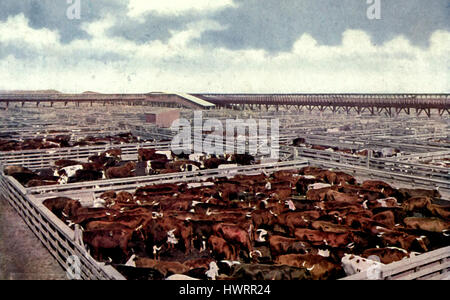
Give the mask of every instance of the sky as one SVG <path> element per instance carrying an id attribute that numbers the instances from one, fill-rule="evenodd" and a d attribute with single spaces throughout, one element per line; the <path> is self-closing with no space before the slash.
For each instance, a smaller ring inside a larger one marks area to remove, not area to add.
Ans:
<path id="1" fill-rule="evenodd" d="M 450 1 L 444 0 L 190 0 L 0 0 L 0 90 L 55 89 L 64 92 L 94 91 L 108 93 L 184 92 L 193 93 L 450 93 Z"/>

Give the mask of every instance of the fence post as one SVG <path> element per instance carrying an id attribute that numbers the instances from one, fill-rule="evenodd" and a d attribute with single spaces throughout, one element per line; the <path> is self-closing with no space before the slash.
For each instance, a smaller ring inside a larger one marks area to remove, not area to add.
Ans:
<path id="1" fill-rule="evenodd" d="M 370 159 L 372 158 L 373 150 L 370 149 L 368 152 L 367 157 L 367 166 L 366 164 L 367 169 L 370 169 Z"/>

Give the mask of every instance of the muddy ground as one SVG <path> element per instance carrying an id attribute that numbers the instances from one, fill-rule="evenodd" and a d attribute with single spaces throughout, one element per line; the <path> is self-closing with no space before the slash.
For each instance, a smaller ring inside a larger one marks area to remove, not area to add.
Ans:
<path id="1" fill-rule="evenodd" d="M 15 210 L 7 201 L 0 197 L 0 280 L 62 280 L 67 279 L 65 271 L 63 269 L 33 233 Z"/>

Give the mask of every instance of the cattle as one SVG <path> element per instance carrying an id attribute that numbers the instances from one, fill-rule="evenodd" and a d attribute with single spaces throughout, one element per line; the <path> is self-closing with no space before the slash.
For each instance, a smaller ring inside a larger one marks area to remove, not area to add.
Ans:
<path id="1" fill-rule="evenodd" d="M 232 260 L 237 260 L 238 258 L 238 254 L 236 251 L 235 247 L 234 247 L 224 239 L 220 237 L 213 235 L 211 235 L 208 240 L 208 243 L 213 253 L 218 259 Z"/>
<path id="2" fill-rule="evenodd" d="M 134 192 L 118 191 L 108 191 L 96 197 L 93 204 L 101 208 L 82 207 L 79 201 L 68 199 L 46 203 L 63 221 L 81 226 L 87 234 L 86 242 L 97 259 L 111 258 L 115 263 L 125 261 L 131 252 L 143 259 L 149 259 L 148 264 L 135 269 L 142 276 L 168 277 L 175 274 L 201 279 L 286 278 L 335 279 L 344 275 L 341 265 L 343 258 L 348 272 L 352 267 L 353 273 L 363 269 L 348 256 L 358 256 L 366 261 L 378 258 L 382 264 L 387 264 L 412 255 L 412 251 L 425 252 L 448 244 L 448 207 L 437 205 L 432 198 L 423 195 L 405 198 L 395 189 L 380 181 L 367 181 L 359 185 L 353 177 L 344 173 L 310 167 L 297 171 L 278 171 L 273 174 L 241 175 L 211 179 L 204 182 L 176 184 L 159 184 L 139 187 Z M 158 263 L 179 262 L 175 266 L 153 268 Z M 178 159 L 172 167 L 187 164 L 187 159 Z M 97 168 L 106 169 L 96 163 L 89 163 L 93 171 Z M 307 196 L 295 196 L 296 191 Z M 269 275 L 259 274 L 264 271 Z"/>
<path id="3" fill-rule="evenodd" d="M 294 138 L 292 145 L 298 147 L 305 145 L 306 142 L 304 138 L 296 138 L 295 140 Z"/>
<path id="4" fill-rule="evenodd" d="M 269 238 L 269 245 L 272 256 L 278 256 L 280 255 L 293 253 L 300 254 L 304 254 L 314 252 L 315 250 L 311 245 L 307 243 L 294 238 L 290 238 L 276 235 L 271 235 Z"/>
<path id="5" fill-rule="evenodd" d="M 363 206 L 366 209 L 384 208 L 400 208 L 400 204 L 398 202 L 396 198 L 390 197 L 392 198 L 379 199 L 371 201 L 368 200 L 364 201 Z"/>
<path id="6" fill-rule="evenodd" d="M 222 165 L 229 164 L 228 160 L 216 158 L 212 157 L 213 158 L 205 159 L 202 163 L 204 168 L 207 169 L 216 169 L 220 166 Z"/>
<path id="7" fill-rule="evenodd" d="M 380 262 L 384 264 L 389 264 L 393 262 L 399 261 L 405 258 L 408 258 L 413 254 L 403 249 L 394 247 L 389 247 L 387 248 L 378 248 L 368 249 L 364 250 L 364 251 L 361 256 L 365 258 L 376 256 L 378 257 Z"/>
<path id="8" fill-rule="evenodd" d="M 274 265 L 252 264 L 242 264 L 235 266 L 233 273 L 230 277 L 234 279 L 245 280 L 311 280 L 312 276 L 306 268 L 299 268 L 282 265 L 278 266 Z"/>
<path id="9" fill-rule="evenodd" d="M 416 229 L 433 232 L 444 233 L 449 232 L 450 230 L 450 222 L 437 218 L 428 218 L 412 217 L 408 217 L 403 220 L 407 228 L 412 229 Z"/>
<path id="10" fill-rule="evenodd" d="M 104 172 L 102 171 L 80 169 L 76 171 L 75 175 L 71 177 L 69 177 L 67 183 L 73 183 L 89 181 L 94 181 L 99 180 L 104 178 Z"/>
<path id="11" fill-rule="evenodd" d="M 70 217 L 70 221 L 75 224 L 78 224 L 84 227 L 88 222 L 95 220 L 111 220 L 115 217 L 121 213 L 113 209 L 101 208 L 93 208 L 81 207 L 76 210 L 76 212 Z"/>
<path id="12" fill-rule="evenodd" d="M 280 225 L 284 226 L 293 234 L 296 228 L 301 227 L 305 228 L 309 226 L 312 221 L 320 217 L 320 212 L 316 211 L 306 211 L 302 212 L 289 212 L 282 214 L 278 217 L 278 221 Z"/>
<path id="13" fill-rule="evenodd" d="M 311 225 L 312 228 L 318 230 L 328 233 L 334 233 L 338 234 L 347 233 L 351 231 L 351 228 L 347 227 L 347 226 L 335 224 L 331 222 L 325 221 L 313 221 Z"/>
<path id="14" fill-rule="evenodd" d="M 247 154 L 235 154 L 231 156 L 231 161 L 236 163 L 239 165 L 251 165 L 255 163 L 255 157 L 251 155 Z"/>
<path id="15" fill-rule="evenodd" d="M 152 195 L 157 196 L 169 195 L 171 196 L 181 191 L 181 187 L 175 184 L 161 184 L 157 185 L 150 185 L 142 187 L 137 188 L 135 192 L 135 196 L 148 196 Z"/>
<path id="16" fill-rule="evenodd" d="M 59 168 L 63 168 L 71 166 L 78 165 L 80 164 L 80 162 L 71 160 L 67 160 L 63 159 L 62 160 L 58 160 L 54 162 L 55 166 Z"/>
<path id="17" fill-rule="evenodd" d="M 196 171 L 200 169 L 201 165 L 199 162 L 187 160 L 180 160 L 172 162 L 166 164 L 166 168 L 176 170 L 183 172 L 190 171 Z"/>
<path id="18" fill-rule="evenodd" d="M 254 228 L 270 228 L 274 225 L 277 220 L 277 219 L 272 211 L 271 213 L 269 210 L 256 210 L 251 213 L 252 223 L 253 221 Z"/>
<path id="19" fill-rule="evenodd" d="M 136 164 L 132 162 L 129 162 L 123 166 L 119 167 L 112 167 L 107 169 L 106 172 L 106 177 L 110 179 L 119 178 L 133 177 L 136 166 Z"/>
<path id="20" fill-rule="evenodd" d="M 375 231 L 382 244 L 386 247 L 396 247 L 404 249 L 408 251 L 415 249 L 419 251 L 428 251 L 429 240 L 424 236 L 419 237 L 402 232 L 395 230 L 384 229 L 384 228 L 375 225 Z"/>
<path id="21" fill-rule="evenodd" d="M 386 198 L 395 197 L 399 197 L 399 194 L 397 190 L 392 187 L 388 184 L 382 181 L 372 181 L 368 180 L 370 181 L 364 181 L 361 187 L 364 189 L 370 190 L 382 193 L 385 197 Z"/>
<path id="22" fill-rule="evenodd" d="M 333 187 L 329 186 L 326 186 L 321 188 L 315 189 L 314 188 L 308 189 L 308 190 L 306 194 L 306 199 L 312 201 L 324 201 L 326 198 L 327 192 Z"/>
<path id="23" fill-rule="evenodd" d="M 312 144 L 311 149 L 324 151 L 325 149 L 326 151 L 327 147 L 319 145 L 313 145 Z"/>
<path id="24" fill-rule="evenodd" d="M 193 236 L 192 227 L 187 221 L 176 219 L 178 218 L 167 216 L 169 217 L 159 218 L 153 219 L 143 225 L 143 229 L 147 235 L 152 237 L 150 241 L 154 246 L 158 244 L 166 244 L 170 248 L 174 248 L 179 246 L 177 245 L 182 245 L 184 248 L 185 254 L 189 254 L 191 250 L 192 246 L 192 238 Z M 157 226 L 157 230 L 155 229 Z"/>
<path id="25" fill-rule="evenodd" d="M 168 156 L 167 154 L 159 153 L 154 149 L 145 149 L 142 148 L 138 149 L 138 160 L 141 161 L 151 161 L 156 160 L 169 161 Z"/>
<path id="26" fill-rule="evenodd" d="M 53 198 L 47 199 L 43 201 L 43 205 L 45 206 L 54 214 L 59 218 L 64 220 L 69 217 L 73 215 L 80 207 L 81 209 L 81 204 L 76 200 L 70 199 L 72 198 L 62 197 L 55 197 L 57 198 Z M 75 209 L 71 209 L 74 204 Z"/>
<path id="27" fill-rule="evenodd" d="M 17 181 L 23 185 L 26 185 L 29 181 L 34 179 L 38 179 L 38 174 L 27 168 L 22 167 L 18 166 L 5 166 L 4 171 L 5 175 L 11 176 L 17 180 Z"/>
<path id="28" fill-rule="evenodd" d="M 120 228 L 120 229 L 95 230 L 91 231 L 83 231 L 83 242 L 89 246 L 93 251 L 94 257 L 101 261 L 104 259 L 103 254 L 105 250 L 110 250 L 118 248 L 122 251 L 124 257 L 128 257 L 128 244 L 131 239 L 134 230 Z"/>
<path id="29" fill-rule="evenodd" d="M 156 260 L 147 258 L 136 258 L 135 261 L 136 267 L 141 268 L 150 268 L 154 269 L 158 271 L 164 275 L 164 277 L 167 277 L 173 274 L 182 274 L 189 271 L 189 267 L 188 267 L 183 264 L 179 262 L 160 261 Z"/>
<path id="30" fill-rule="evenodd" d="M 308 186 L 312 186 L 311 185 L 316 183 L 318 180 L 315 176 L 309 175 L 303 175 L 298 177 L 295 184 L 296 188 L 296 192 L 301 195 L 306 195 L 306 193 L 308 190 Z"/>
<path id="31" fill-rule="evenodd" d="M 27 187 L 35 187 L 44 186 L 55 185 L 59 182 L 55 181 L 47 180 L 33 179 L 31 179 L 33 180 L 29 180 L 26 184 Z"/>
<path id="32" fill-rule="evenodd" d="M 352 176 L 343 172 L 335 172 L 337 178 L 336 179 L 336 184 L 341 185 L 347 184 L 352 185 L 356 184 L 357 183 L 356 179 Z"/>
<path id="33" fill-rule="evenodd" d="M 213 226 L 214 233 L 221 237 L 228 242 L 233 244 L 236 250 L 236 252 L 239 256 L 240 250 L 247 251 L 250 255 L 253 250 L 253 247 L 250 238 L 249 233 L 240 227 L 234 224 L 219 223 Z"/>
<path id="34" fill-rule="evenodd" d="M 305 268 L 309 271 L 313 280 L 324 280 L 337 279 L 341 275 L 342 269 L 340 266 L 334 263 L 327 258 L 319 255 L 309 254 L 286 254 L 288 255 L 283 255 L 276 258 L 275 263 L 282 265 L 287 265 L 292 267 Z"/>
<path id="35" fill-rule="evenodd" d="M 400 188 L 399 190 L 398 188 L 398 192 L 403 198 L 404 199 L 409 199 L 415 197 L 427 197 L 432 199 L 436 198 L 440 199 L 441 198 L 441 194 L 436 190 L 416 189 Z"/>
<path id="36" fill-rule="evenodd" d="M 391 211 L 384 211 L 373 216 L 372 219 L 374 221 L 387 227 L 391 228 L 395 227 L 396 222 L 395 221 L 395 216 L 393 212 Z"/>
<path id="37" fill-rule="evenodd" d="M 427 210 L 433 215 L 439 217 L 443 219 L 448 220 L 450 219 L 450 206 L 443 206 L 432 204 L 431 203 L 427 205 Z"/>
<path id="38" fill-rule="evenodd" d="M 428 197 L 414 197 L 406 200 L 402 203 L 402 207 L 405 211 L 410 212 L 418 211 L 419 212 L 425 210 L 430 204 L 431 206 L 431 199 Z"/>
<path id="39" fill-rule="evenodd" d="M 333 190 L 329 190 L 326 192 L 325 199 L 327 201 L 335 201 L 339 202 L 356 203 L 361 202 L 362 199 L 356 195 L 350 195 Z"/>
<path id="40" fill-rule="evenodd" d="M 352 236 L 350 232 L 345 233 L 341 233 L 323 232 L 318 230 L 314 230 L 302 228 L 297 228 L 295 231 L 295 237 L 302 241 L 306 241 L 314 245 L 318 246 L 325 245 L 330 247 L 337 248 L 345 247 L 352 242 Z"/>
<path id="41" fill-rule="evenodd" d="M 370 273 L 376 275 L 376 270 L 381 270 L 383 264 L 378 261 L 364 258 L 356 255 L 350 254 L 345 254 L 341 261 L 344 270 L 347 275 L 353 275 L 357 273 L 364 272 Z M 372 278 L 375 279 L 377 278 Z"/>
<path id="42" fill-rule="evenodd" d="M 122 155 L 121 149 L 111 149 L 97 155 L 90 156 L 88 159 L 90 163 L 93 163 L 101 165 L 105 168 L 108 168 L 116 166 L 121 160 L 121 153 Z"/>

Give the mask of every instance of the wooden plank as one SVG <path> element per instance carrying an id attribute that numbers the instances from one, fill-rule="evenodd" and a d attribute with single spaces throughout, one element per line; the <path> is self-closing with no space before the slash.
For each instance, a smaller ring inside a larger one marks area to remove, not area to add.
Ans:
<path id="1" fill-rule="evenodd" d="M 5 186 L 3 178 L 2 179 L 2 189 L 11 201 L 16 202 L 15 208 L 30 228 L 49 250 L 49 251 L 58 261 L 62 266 L 66 266 L 65 260 L 68 256 L 78 254 L 82 263 L 82 268 L 87 268 L 92 275 L 83 279 L 118 279 L 123 280 L 124 278 L 121 274 L 94 261 L 92 257 L 86 253 L 86 251 L 79 246 L 73 244 L 73 233 L 62 221 L 54 219 L 54 215 L 47 210 L 48 215 L 53 217 L 50 218 L 41 212 L 47 209 L 38 201 L 34 202 L 28 199 L 26 195 L 21 194 L 15 183 L 11 183 Z M 52 225 L 56 228 L 54 229 L 50 227 L 47 222 L 60 223 Z M 78 247 L 78 251 L 73 250 Z M 84 252 L 86 254 L 79 255 Z"/>
<path id="2" fill-rule="evenodd" d="M 444 271 L 448 271 L 450 268 L 450 262 L 446 262 L 448 263 L 445 263 L 430 267 L 413 273 L 405 276 L 402 276 L 395 279 L 398 280 L 412 280 L 419 279 L 424 276 L 439 272 L 440 273 Z"/>
<path id="3" fill-rule="evenodd" d="M 446 247 L 429 252 L 410 258 L 404 259 L 381 267 L 381 275 L 382 279 L 390 279 L 391 277 L 395 277 L 395 279 L 402 279 L 402 273 L 412 273 L 416 272 L 416 268 L 424 267 L 424 269 L 418 271 L 423 271 L 425 275 L 430 273 L 426 269 L 427 265 L 441 261 L 450 258 L 450 246 Z M 344 278 L 341 280 L 367 280 L 367 272 L 361 272 Z M 433 272 L 441 271 L 448 268 L 447 263 L 441 264 L 440 267 L 436 267 Z M 408 274 L 405 274 L 406 277 Z"/>

